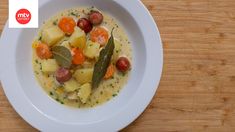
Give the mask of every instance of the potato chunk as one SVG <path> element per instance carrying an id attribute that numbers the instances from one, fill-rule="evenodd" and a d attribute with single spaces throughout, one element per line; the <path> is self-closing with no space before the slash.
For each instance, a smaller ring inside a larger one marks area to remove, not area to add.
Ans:
<path id="1" fill-rule="evenodd" d="M 92 59 L 93 59 L 99 56 L 99 52 L 100 44 L 90 41 L 88 41 L 88 42 L 85 49 L 84 50 L 84 55 L 89 58 Z"/>
<path id="2" fill-rule="evenodd" d="M 76 80 L 72 78 L 73 79 L 71 79 L 68 81 L 64 83 L 64 87 L 66 92 L 72 92 L 78 89 L 80 85 Z"/>
<path id="3" fill-rule="evenodd" d="M 47 73 L 52 73 L 56 71 L 59 67 L 55 59 L 50 59 L 46 60 L 42 60 L 41 67 L 42 65 L 42 72 Z"/>
<path id="4" fill-rule="evenodd" d="M 82 103 L 86 103 L 88 99 L 90 96 L 92 87 L 90 83 L 87 83 L 83 85 L 79 88 L 78 93 L 79 94 L 77 94 L 80 99 Z"/>
<path id="5" fill-rule="evenodd" d="M 46 43 L 50 46 L 54 45 L 55 44 L 61 40 L 64 36 L 63 30 L 62 32 L 59 28 L 60 27 L 54 26 L 52 27 L 51 27 L 42 31 L 42 41 Z"/>
<path id="6" fill-rule="evenodd" d="M 70 51 L 70 46 L 69 41 L 63 41 L 61 44 L 61 46 L 63 46 L 69 49 Z"/>
<path id="7" fill-rule="evenodd" d="M 93 72 L 93 68 L 87 68 L 85 69 L 81 69 L 77 70 L 74 74 L 74 76 L 76 79 L 80 84 L 84 84 L 92 81 Z"/>
<path id="8" fill-rule="evenodd" d="M 77 27 L 75 27 L 75 30 L 69 39 L 69 44 L 70 42 L 71 46 L 76 47 L 82 49 L 84 49 L 86 45 L 86 35 L 84 31 Z"/>
<path id="9" fill-rule="evenodd" d="M 77 93 L 75 92 L 71 92 L 67 94 L 69 95 L 66 97 L 70 100 L 74 100 L 78 99 Z"/>

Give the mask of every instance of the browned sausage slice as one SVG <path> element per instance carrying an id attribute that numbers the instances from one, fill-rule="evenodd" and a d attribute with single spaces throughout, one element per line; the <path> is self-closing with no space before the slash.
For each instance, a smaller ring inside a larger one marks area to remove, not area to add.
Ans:
<path id="1" fill-rule="evenodd" d="M 129 70 L 130 66 L 130 64 L 129 60 L 125 57 L 121 57 L 117 60 L 116 65 L 117 69 L 122 72 L 127 72 L 125 71 Z"/>
<path id="2" fill-rule="evenodd" d="M 96 11 L 92 11 L 89 16 L 89 18 L 90 22 L 94 25 L 98 25 L 102 23 L 103 21 L 103 16 L 100 12 Z"/>
<path id="3" fill-rule="evenodd" d="M 84 18 L 82 18 L 78 20 L 77 25 L 79 27 L 86 33 L 89 33 L 92 29 L 93 27 L 91 23 L 88 19 Z"/>
<path id="4" fill-rule="evenodd" d="M 59 68 L 56 72 L 55 74 L 56 78 L 56 79 L 59 83 L 63 83 L 70 80 L 72 78 L 72 74 L 71 73 L 68 69 L 64 68 Z"/>

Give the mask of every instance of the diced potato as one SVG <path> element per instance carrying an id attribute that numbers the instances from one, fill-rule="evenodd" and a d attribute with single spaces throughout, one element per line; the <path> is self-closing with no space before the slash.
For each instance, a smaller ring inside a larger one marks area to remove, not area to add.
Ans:
<path id="1" fill-rule="evenodd" d="M 69 100 L 74 100 L 78 99 L 77 93 L 75 92 L 70 92 L 67 97 L 68 97 Z"/>
<path id="2" fill-rule="evenodd" d="M 87 83 L 83 85 L 79 88 L 78 92 L 78 96 L 80 99 L 82 103 L 86 103 L 88 99 L 90 96 L 92 87 L 90 83 Z"/>
<path id="3" fill-rule="evenodd" d="M 55 90 L 56 94 L 60 95 L 64 94 L 64 88 L 63 87 L 59 87 Z"/>
<path id="4" fill-rule="evenodd" d="M 84 84 L 92 81 L 93 72 L 93 68 L 87 68 L 85 69 L 81 69 L 77 70 L 74 74 L 74 76 L 76 79 L 80 84 Z"/>
<path id="5" fill-rule="evenodd" d="M 71 79 L 68 81 L 64 83 L 64 85 L 65 91 L 70 92 L 72 92 L 78 89 L 80 85 L 76 80 L 72 78 L 73 79 Z"/>
<path id="6" fill-rule="evenodd" d="M 60 28 L 56 26 L 52 26 L 54 27 L 51 27 L 42 31 L 42 41 L 46 43 L 50 46 L 54 45 L 55 44 L 61 40 L 64 36 L 64 32 L 60 30 Z"/>
<path id="7" fill-rule="evenodd" d="M 120 54 L 121 50 L 121 43 L 117 40 L 114 41 L 115 46 L 112 59 L 112 62 L 116 62 Z"/>
<path id="8" fill-rule="evenodd" d="M 95 63 L 88 60 L 85 60 L 85 61 L 82 65 L 83 68 L 90 68 L 94 67 L 95 64 L 93 64 Z"/>
<path id="9" fill-rule="evenodd" d="M 50 59 L 46 60 L 42 60 L 41 67 L 42 65 L 42 72 L 48 73 L 52 73 L 56 71 L 59 67 L 59 66 L 56 61 L 55 59 Z"/>
<path id="10" fill-rule="evenodd" d="M 71 46 L 76 47 L 82 49 L 84 49 L 86 45 L 86 35 L 84 31 L 77 27 L 75 27 L 75 30 L 69 39 L 69 44 L 70 42 Z"/>
<path id="11" fill-rule="evenodd" d="M 92 59 L 93 59 L 99 56 L 99 52 L 100 44 L 90 41 L 88 41 L 88 42 L 85 49 L 84 50 L 84 55 L 89 58 Z"/>
<path id="12" fill-rule="evenodd" d="M 63 41 L 61 44 L 61 46 L 63 46 L 69 49 L 70 49 L 70 46 L 69 41 Z"/>

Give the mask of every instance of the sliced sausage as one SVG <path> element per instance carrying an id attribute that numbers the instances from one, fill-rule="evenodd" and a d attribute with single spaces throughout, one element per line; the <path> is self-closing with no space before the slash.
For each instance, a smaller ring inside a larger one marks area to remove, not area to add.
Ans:
<path id="1" fill-rule="evenodd" d="M 71 73 L 68 69 L 64 68 L 59 68 L 56 72 L 55 74 L 56 78 L 56 79 L 59 83 L 63 83 L 70 80 L 72 78 L 72 74 Z"/>
<path id="2" fill-rule="evenodd" d="M 89 19 L 92 24 L 94 25 L 98 25 L 102 23 L 103 21 L 103 16 L 100 12 L 96 11 L 92 11 L 89 15 Z"/>
<path id="3" fill-rule="evenodd" d="M 85 18 L 82 18 L 78 20 L 77 25 L 79 27 L 86 33 L 89 33 L 92 29 L 93 28 L 92 24 L 89 20 Z"/>
<path id="4" fill-rule="evenodd" d="M 125 71 L 129 70 L 130 66 L 130 64 L 129 60 L 125 57 L 121 57 L 117 60 L 116 65 L 117 69 L 122 72 L 127 72 Z"/>

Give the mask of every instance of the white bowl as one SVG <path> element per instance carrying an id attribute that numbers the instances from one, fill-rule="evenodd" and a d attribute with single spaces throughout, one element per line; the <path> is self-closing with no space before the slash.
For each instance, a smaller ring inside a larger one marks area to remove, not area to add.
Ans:
<path id="1" fill-rule="evenodd" d="M 43 131 L 116 131 L 122 129 L 136 119 L 144 110 L 150 102 L 156 91 L 161 76 L 163 60 L 163 54 L 161 40 L 156 24 L 150 14 L 144 6 L 139 0 L 108 0 L 55 0 L 40 0 L 39 7 L 39 22 L 41 26 L 44 21 L 62 10 L 74 7 L 85 6 L 94 6 L 112 16 L 123 26 L 131 41 L 133 49 L 133 58 L 132 71 L 128 83 L 121 91 L 119 95 L 110 101 L 100 106 L 89 109 L 81 109 L 66 107 L 56 102 L 47 95 L 39 85 L 34 77 L 31 61 L 32 54 L 31 43 L 34 37 L 37 33 L 38 29 L 9 29 L 7 23 L 2 34 L 0 46 L 0 58 L 2 62 L 0 66 L 0 76 L 5 93 L 10 102 L 18 113 L 29 123 L 34 127 Z"/>

